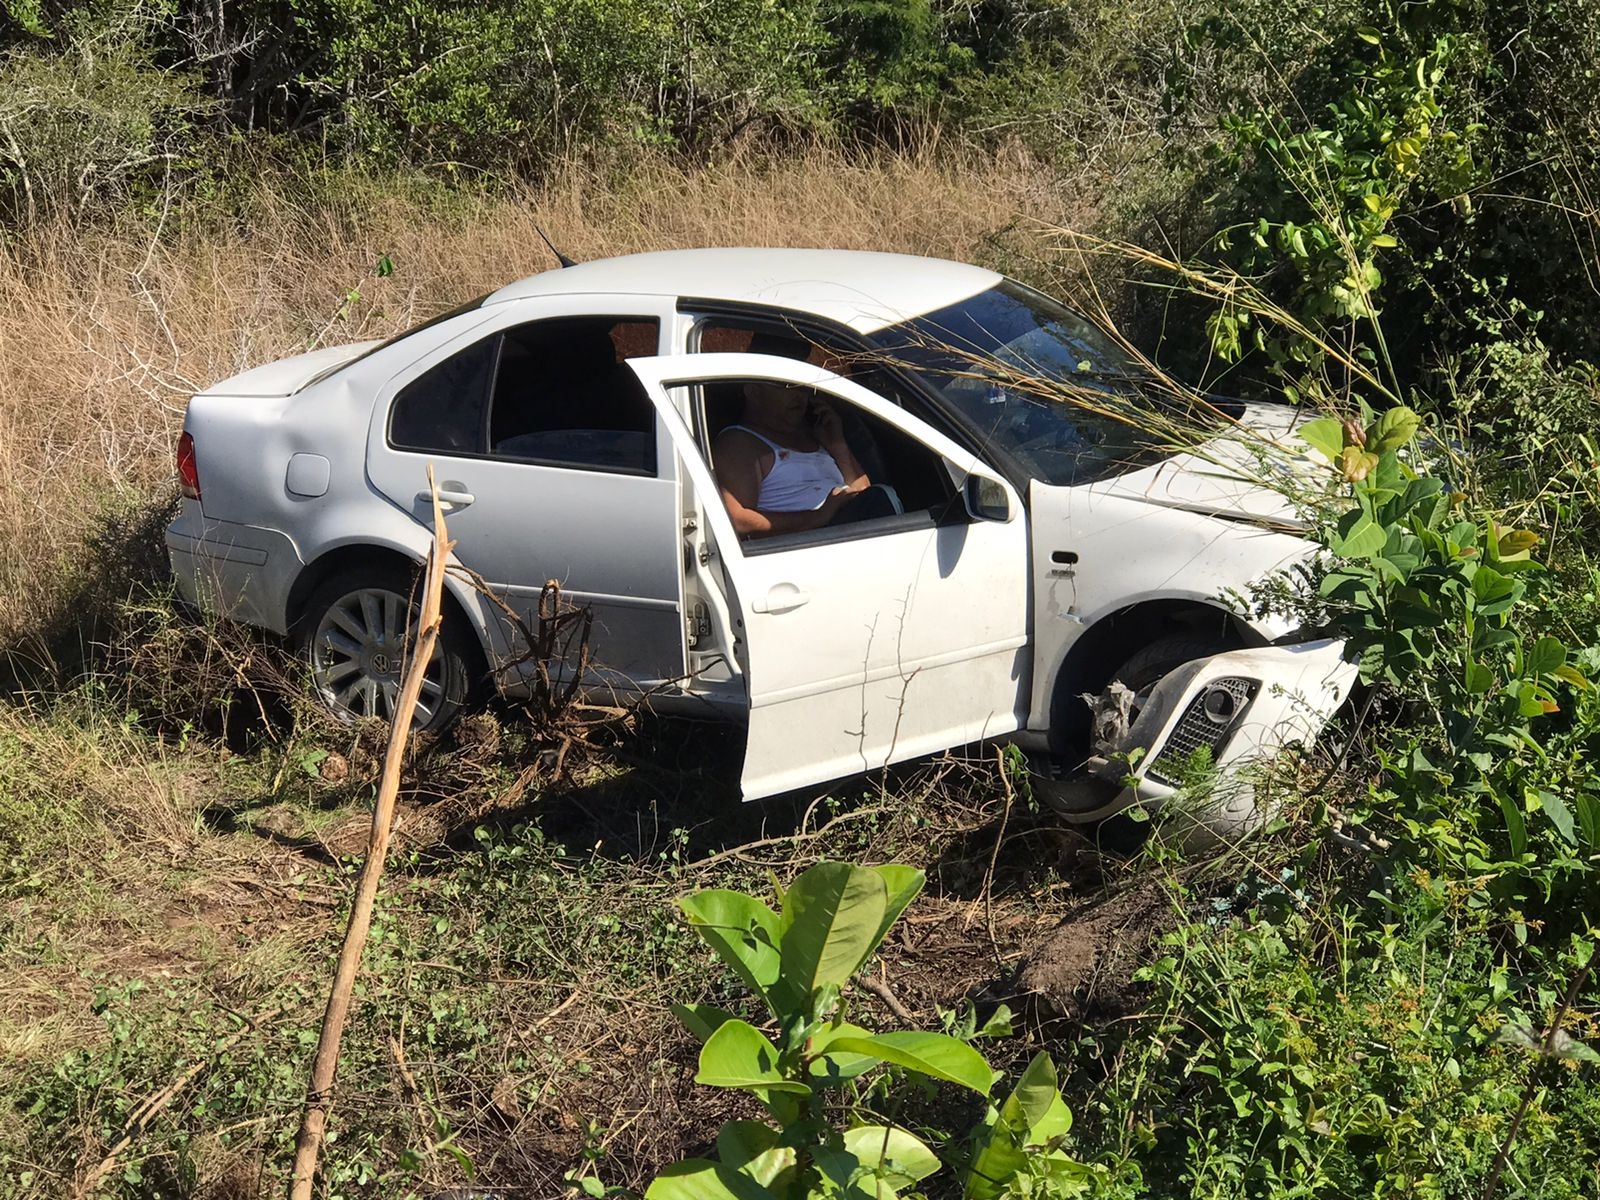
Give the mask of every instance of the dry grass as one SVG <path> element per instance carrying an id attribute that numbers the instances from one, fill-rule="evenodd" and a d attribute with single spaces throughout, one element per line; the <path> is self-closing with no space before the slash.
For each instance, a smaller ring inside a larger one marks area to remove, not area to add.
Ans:
<path id="1" fill-rule="evenodd" d="M 186 228 L 174 218 L 114 233 L 57 227 L 0 248 L 0 646 L 13 645 L 61 595 L 68 574 L 98 568 L 80 563 L 82 539 L 99 515 L 160 492 L 171 475 L 171 449 L 188 395 L 218 379 L 317 343 L 386 335 L 474 295 L 552 265 L 535 225 L 578 260 L 659 248 L 736 244 L 888 249 L 970 260 L 989 258 L 984 241 L 1022 216 L 1070 221 L 1058 197 L 1065 194 L 1024 157 L 959 162 L 937 157 L 887 157 L 866 165 L 817 148 L 773 162 L 753 157 L 697 171 L 664 161 L 646 161 L 620 175 L 573 165 L 539 189 L 496 199 L 442 201 L 352 179 L 339 196 L 311 205 L 283 198 L 298 189 L 266 177 L 251 195 L 251 216 L 223 230 Z M 397 267 L 392 277 L 376 278 L 374 264 L 386 253 Z"/>

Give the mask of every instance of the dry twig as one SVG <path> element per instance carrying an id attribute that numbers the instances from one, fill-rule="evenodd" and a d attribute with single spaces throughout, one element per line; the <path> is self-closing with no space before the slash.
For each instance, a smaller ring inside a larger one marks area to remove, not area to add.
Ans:
<path id="1" fill-rule="evenodd" d="M 403 759 L 425 673 L 435 647 L 440 624 L 443 579 L 450 549 L 431 464 L 427 475 L 433 498 L 434 540 L 429 557 L 417 640 L 393 718 L 366 854 L 319 1037 L 306 1103 L 298 1133 L 290 1190 L 291 1200 L 311 1200 L 313 1183 L 331 1101 L 342 1036 L 388 848 Z"/>
<path id="2" fill-rule="evenodd" d="M 881 1000 L 896 1018 L 908 1024 L 916 1025 L 916 1018 L 893 993 L 887 982 L 878 980 L 865 973 L 856 977 L 855 983 Z"/>

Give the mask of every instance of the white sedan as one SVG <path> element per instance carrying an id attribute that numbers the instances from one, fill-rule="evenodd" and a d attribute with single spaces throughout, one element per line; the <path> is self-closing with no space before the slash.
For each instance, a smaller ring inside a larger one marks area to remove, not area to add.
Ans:
<path id="1" fill-rule="evenodd" d="M 628 256 L 557 269 L 519 281 L 386 342 L 335 347 L 268 364 L 216 384 L 190 401 L 177 457 L 186 502 L 166 537 L 180 589 L 204 609 L 299 639 L 320 697 L 341 714 L 386 716 L 398 692 L 415 575 L 431 538 L 426 466 L 433 465 L 455 547 L 443 639 L 423 693 L 422 723 L 443 723 L 487 683 L 515 696 L 533 684 L 524 637 L 547 579 L 594 616 L 589 688 L 647 697 L 658 710 L 729 715 L 747 724 L 743 795 L 760 798 L 992 737 L 1021 742 L 1038 767 L 1037 791 L 1076 819 L 1096 820 L 1138 799 L 1159 804 L 1200 754 L 1230 770 L 1315 736 L 1354 682 L 1339 649 L 1237 605 L 1252 585 L 1315 554 L 1283 497 L 1215 464 L 1239 460 L 1240 432 L 1292 459 L 1292 410 L 1194 403 L 1192 417 L 1215 426 L 1213 443 L 1175 452 L 1097 405 L 1051 398 L 1052 385 L 1097 389 L 1122 406 L 1144 403 L 1140 369 L 1087 320 L 1046 296 L 980 267 L 912 257 L 844 251 L 706 249 Z M 835 414 L 854 471 L 893 497 L 891 507 L 845 523 L 774 522 L 757 536 L 710 450 L 762 387 L 786 389 Z M 1249 823 L 1253 803 L 1237 789 L 1212 817 L 1229 828 Z"/>

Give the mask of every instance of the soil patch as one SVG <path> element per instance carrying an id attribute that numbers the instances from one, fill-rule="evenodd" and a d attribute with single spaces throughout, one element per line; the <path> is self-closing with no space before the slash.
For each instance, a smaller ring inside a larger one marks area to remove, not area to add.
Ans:
<path id="1" fill-rule="evenodd" d="M 1147 882 L 1083 908 L 1065 920 L 1031 952 L 1018 977 L 1018 993 L 1026 997 L 1041 1018 L 1117 1017 L 1137 1010 L 1141 991 L 1131 978 L 1157 941 L 1176 926 L 1178 918 L 1161 887 Z"/>

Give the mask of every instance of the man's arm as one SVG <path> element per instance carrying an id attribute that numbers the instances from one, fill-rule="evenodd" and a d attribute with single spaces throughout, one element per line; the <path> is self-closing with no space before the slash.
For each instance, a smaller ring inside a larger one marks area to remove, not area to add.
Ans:
<path id="1" fill-rule="evenodd" d="M 772 454 L 759 440 L 737 430 L 729 430 L 718 436 L 713 447 L 713 463 L 722 498 L 736 531 L 742 536 L 757 537 L 816 529 L 826 526 L 854 492 L 841 489 L 833 492 L 817 510 L 790 512 L 765 512 L 756 508 L 764 475 L 763 458 Z"/>
<path id="2" fill-rule="evenodd" d="M 861 491 L 872 485 L 871 481 L 849 446 L 844 434 L 842 419 L 833 404 L 819 397 L 814 403 L 817 419 L 813 426 L 813 431 L 818 440 L 834 459 L 845 481 L 845 488 L 852 493 Z"/>

